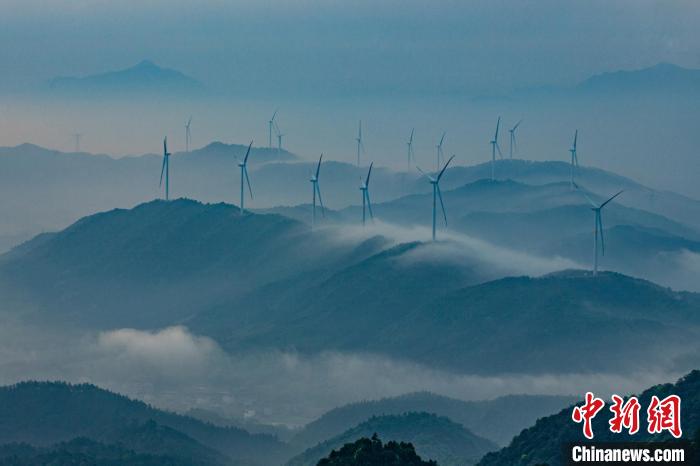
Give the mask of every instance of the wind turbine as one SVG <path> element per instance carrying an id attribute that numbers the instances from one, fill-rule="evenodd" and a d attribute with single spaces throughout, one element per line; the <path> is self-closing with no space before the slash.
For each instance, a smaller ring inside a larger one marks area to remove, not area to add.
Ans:
<path id="1" fill-rule="evenodd" d="M 160 185 L 162 188 L 163 181 L 164 176 L 165 178 L 165 200 L 168 201 L 169 199 L 169 158 L 171 154 L 168 152 L 167 145 L 167 137 L 165 137 L 163 143 L 163 161 L 160 179 Z"/>
<path id="2" fill-rule="evenodd" d="M 577 150 L 577 140 L 578 130 L 576 130 L 575 133 L 572 146 L 569 150 L 571 154 L 570 178 L 570 188 L 572 191 L 575 187 L 574 175 L 575 167 L 578 167 Z"/>
<path id="3" fill-rule="evenodd" d="M 369 184 L 371 172 L 372 172 L 373 162 L 369 165 L 369 169 L 365 181 L 361 184 L 360 188 L 362 195 L 363 210 L 362 211 L 362 223 L 364 227 L 366 220 L 366 210 L 368 209 L 370 217 L 373 221 L 373 214 L 369 194 Z"/>
<path id="4" fill-rule="evenodd" d="M 279 110 L 275 110 L 272 117 L 271 118 L 268 122 L 269 130 L 269 142 L 268 147 L 270 148 L 274 147 L 272 145 L 272 137 L 273 127 L 275 122 L 275 118 L 278 111 Z"/>
<path id="5" fill-rule="evenodd" d="M 427 174 L 417 167 L 418 171 L 428 178 L 429 181 L 433 187 L 432 221 L 432 240 L 435 241 L 436 237 L 436 226 L 437 204 L 437 199 L 439 198 L 440 203 L 444 218 L 445 224 L 447 226 L 447 219 L 442 196 L 440 190 L 439 183 L 445 171 L 455 155 L 452 155 L 435 178 Z"/>
<path id="6" fill-rule="evenodd" d="M 80 142 L 83 135 L 81 133 L 77 133 L 73 135 L 75 140 L 75 152 L 78 153 L 80 152 Z"/>
<path id="7" fill-rule="evenodd" d="M 413 144 L 414 128 L 412 128 L 412 129 L 409 140 L 408 139 L 407 146 L 408 149 L 407 154 L 407 165 L 409 171 L 410 169 L 412 159 L 415 159 L 414 154 L 413 148 Z"/>
<path id="8" fill-rule="evenodd" d="M 319 204 L 320 202 L 322 216 L 326 217 L 325 216 L 323 203 L 319 186 L 319 180 L 320 168 L 322 161 L 323 154 L 321 154 L 317 166 L 315 174 L 311 177 L 310 181 L 312 184 L 313 199 L 312 206 L 312 230 L 314 226 L 316 221 L 316 198 L 318 194 Z"/>
<path id="9" fill-rule="evenodd" d="M 591 205 L 591 210 L 593 210 L 595 214 L 594 243 L 594 251 L 593 274 L 596 275 L 598 271 L 598 260 L 599 242 L 598 238 L 600 235 L 600 242 L 602 255 L 605 255 L 605 247 L 601 212 L 604 207 L 623 192 L 623 190 L 621 190 L 600 205 L 595 203 L 584 193 L 584 195 Z"/>
<path id="10" fill-rule="evenodd" d="M 515 132 L 523 120 L 519 120 L 515 126 L 513 126 L 509 131 L 510 135 L 509 154 L 511 160 L 513 157 L 514 150 L 517 151 L 517 144 L 516 139 Z"/>
<path id="11" fill-rule="evenodd" d="M 361 151 L 364 155 L 365 151 L 365 150 L 362 137 L 362 123 L 360 119 L 359 123 L 358 132 L 358 137 L 356 138 L 357 144 L 357 165 L 359 168 L 360 164 L 360 157 Z"/>
<path id="12" fill-rule="evenodd" d="M 274 122 L 274 126 L 277 138 L 278 148 L 277 146 L 278 153 L 281 152 L 282 148 L 282 139 L 284 135 L 281 131 L 277 123 L 278 122 Z"/>
<path id="13" fill-rule="evenodd" d="M 190 150 L 191 133 L 190 128 L 192 120 L 192 119 L 191 115 L 185 125 L 186 137 L 186 152 L 189 152 Z"/>
<path id="14" fill-rule="evenodd" d="M 436 147 L 437 151 L 437 155 L 436 170 L 439 171 L 442 158 L 443 158 L 443 144 L 446 134 L 444 131 L 439 142 Z"/>
<path id="15" fill-rule="evenodd" d="M 490 143 L 492 147 L 492 152 L 491 173 L 492 171 L 491 177 L 492 181 L 495 181 L 495 157 L 497 150 L 499 155 L 502 159 L 502 154 L 500 148 L 498 144 L 498 135 L 500 124 L 500 115 L 497 120 L 497 124 L 493 140 Z"/>
<path id="16" fill-rule="evenodd" d="M 243 215 L 244 211 L 244 185 L 247 183 L 249 189 L 251 200 L 253 197 L 253 195 L 247 170 L 247 161 L 249 156 L 253 141 L 251 141 L 245 155 L 243 161 L 238 163 L 238 165 L 241 169 L 240 195 L 240 214 Z"/>

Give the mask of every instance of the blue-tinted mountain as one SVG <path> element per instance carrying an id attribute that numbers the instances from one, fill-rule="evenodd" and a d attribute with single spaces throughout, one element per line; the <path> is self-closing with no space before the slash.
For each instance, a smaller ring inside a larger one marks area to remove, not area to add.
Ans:
<path id="1" fill-rule="evenodd" d="M 400 442 L 408 442 L 414 445 L 417 453 L 423 458 L 434 460 L 441 466 L 464 466 L 473 464 L 487 452 L 496 449 L 495 444 L 474 434 L 459 424 L 447 418 L 426 413 L 412 412 L 399 415 L 390 415 L 374 417 L 310 449 L 290 460 L 286 466 L 313 466 L 332 451 L 363 437 L 370 437 L 376 434 L 381 438 Z"/>
<path id="2" fill-rule="evenodd" d="M 93 96 L 108 96 L 116 94 L 133 93 L 188 94 L 203 91 L 204 87 L 200 82 L 176 70 L 161 67 L 149 60 L 145 60 L 135 65 L 125 69 L 81 77 L 59 77 L 52 79 L 49 83 L 49 88 L 53 93 L 74 94 Z"/>
<path id="3" fill-rule="evenodd" d="M 514 438 L 509 446 L 497 452 L 487 454 L 479 463 L 480 466 L 534 466 L 540 464 L 555 466 L 566 464 L 562 459 L 562 446 L 572 442 L 581 443 L 585 441 L 580 424 L 572 423 L 571 416 L 573 405 L 554 415 L 543 418 Z M 646 390 L 638 396 L 642 409 L 640 415 L 641 429 L 635 436 L 610 433 L 608 422 L 610 414 L 607 408 L 593 419 L 593 430 L 596 442 L 629 441 L 633 442 L 664 441 L 673 440 L 668 432 L 651 435 L 645 430 L 646 422 L 644 411 L 649 404 L 651 397 L 655 395 L 662 399 L 671 394 L 680 396 L 682 400 L 681 417 L 683 432 L 683 439 L 690 440 L 694 438 L 700 441 L 700 371 L 696 369 L 673 384 L 657 385 Z"/>
<path id="4" fill-rule="evenodd" d="M 555 274 L 539 278 L 517 277 L 496 280 L 456 289 L 456 282 L 445 281 L 453 272 L 431 278 L 431 270 L 428 266 L 423 284 L 414 281 L 407 289 L 401 288 L 401 275 L 386 274 L 386 286 L 369 287 L 350 271 L 341 272 L 333 285 L 323 283 L 281 302 L 273 302 L 264 307 L 265 320 L 254 316 L 246 321 L 226 319 L 226 308 L 198 315 L 190 325 L 199 332 L 211 335 L 229 349 L 293 347 L 306 352 L 327 350 L 362 351 L 393 356 L 451 370 L 482 374 L 589 372 L 627 371 L 645 363 L 678 364 L 682 366 L 697 359 L 700 330 L 700 296 L 694 293 L 676 292 L 645 281 L 613 273 L 592 274 L 578 271 Z M 375 294 L 383 289 L 391 297 L 384 299 Z M 369 268 L 366 275 L 369 281 L 377 277 Z M 364 276 L 364 268 L 355 272 L 358 277 Z M 371 305 L 376 298 L 381 306 Z"/>
<path id="5" fill-rule="evenodd" d="M 326 413 L 316 420 L 308 424 L 291 439 L 292 444 L 311 447 L 341 433 L 374 416 L 389 415 L 397 415 L 409 412 L 425 412 L 447 417 L 465 427 L 476 434 L 504 446 L 521 430 L 543 416 L 557 412 L 563 407 L 575 401 L 573 397 L 555 396 L 512 395 L 484 401 L 463 401 L 427 392 L 417 392 L 391 398 L 353 403 L 336 408 Z"/>
<path id="6" fill-rule="evenodd" d="M 267 464 L 281 462 L 290 453 L 288 447 L 273 437 L 266 435 L 252 435 L 242 429 L 217 427 L 185 416 L 158 410 L 143 403 L 90 385 L 74 385 L 63 383 L 27 382 L 0 388 L 0 444 L 25 443 L 38 447 L 49 447 L 60 442 L 66 442 L 80 437 L 107 444 L 120 444 L 132 451 L 154 455 L 171 455 L 181 458 L 200 461 L 204 464 L 225 464 L 230 460 Z"/>
<path id="7" fill-rule="evenodd" d="M 608 72 L 591 77 L 581 83 L 576 87 L 576 91 L 588 93 L 603 93 L 607 94 L 618 93 L 696 93 L 700 92 L 700 70 L 685 68 L 671 63 L 660 63 L 650 67 L 636 70 Z"/>

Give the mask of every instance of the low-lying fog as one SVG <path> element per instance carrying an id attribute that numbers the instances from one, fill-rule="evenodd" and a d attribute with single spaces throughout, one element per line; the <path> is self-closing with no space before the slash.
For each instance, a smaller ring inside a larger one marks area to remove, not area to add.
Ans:
<path id="1" fill-rule="evenodd" d="M 170 327 L 150 332 L 130 329 L 119 329 L 98 333 L 82 333 L 30 327 L 18 323 L 9 316 L 3 315 L 4 324 L 0 330 L 0 384 L 8 384 L 24 380 L 66 380 L 72 382 L 87 382 L 144 400 L 158 407 L 184 412 L 192 408 L 212 410 L 231 418 L 246 418 L 266 423 L 303 424 L 336 406 L 351 402 L 426 390 L 464 400 L 487 399 L 511 393 L 545 394 L 579 394 L 582 386 L 597 393 L 629 393 L 663 381 L 673 381 L 682 371 L 648 371 L 626 374 L 578 374 L 542 376 L 516 375 L 485 377 L 434 370 L 428 367 L 371 354 L 326 352 L 309 356 L 283 352 L 227 354 L 211 339 L 190 333 L 186 327 Z"/>

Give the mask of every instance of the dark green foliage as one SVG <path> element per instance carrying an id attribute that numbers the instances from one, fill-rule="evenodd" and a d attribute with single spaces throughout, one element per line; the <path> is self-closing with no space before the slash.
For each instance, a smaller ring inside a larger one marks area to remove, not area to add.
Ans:
<path id="1" fill-rule="evenodd" d="M 24 444 L 11 444 L 0 446 L 0 466 L 225 466 L 229 463 L 221 463 L 205 460 L 178 457 L 177 453 L 157 455 L 146 453 L 138 453 L 121 444 L 107 445 L 84 438 L 77 438 L 68 442 L 64 442 L 45 448 L 37 448 Z"/>
<path id="2" fill-rule="evenodd" d="M 289 447 L 268 435 L 252 435 L 242 429 L 217 427 L 188 417 L 155 409 L 143 403 L 103 390 L 91 385 L 74 385 L 63 383 L 29 382 L 0 388 L 0 443 L 23 442 L 38 446 L 46 446 L 80 437 L 85 437 L 108 444 L 121 443 L 138 452 L 158 455 L 178 453 L 178 457 L 219 462 L 226 456 L 236 459 L 255 461 L 265 464 L 281 462 L 289 456 Z"/>
<path id="3" fill-rule="evenodd" d="M 442 396 L 427 392 L 418 392 L 384 399 L 354 403 L 333 409 L 314 421 L 308 424 L 293 437 L 292 443 L 306 448 L 326 440 L 374 416 L 402 414 L 408 412 L 427 412 L 447 417 L 477 434 L 504 446 L 525 427 L 531 425 L 538 418 L 559 411 L 562 407 L 575 401 L 574 397 L 514 395 L 502 397 L 486 401 L 463 401 Z"/>
<path id="4" fill-rule="evenodd" d="M 572 406 L 555 415 L 540 419 L 534 425 L 515 437 L 509 446 L 497 452 L 487 454 L 480 462 L 478 466 L 532 466 L 542 463 L 552 466 L 561 465 L 561 447 L 568 443 L 585 441 L 580 424 L 574 423 L 571 419 Z M 640 415 L 640 431 L 634 436 L 610 433 L 608 426 L 610 401 L 606 400 L 606 407 L 593 419 L 594 440 L 604 442 L 623 441 L 665 441 L 674 439 L 668 433 L 651 435 L 646 430 L 646 416 L 645 411 L 652 395 L 662 398 L 672 394 L 678 395 L 682 398 L 681 419 L 684 439 L 692 440 L 700 427 L 700 370 L 695 370 L 679 380 L 676 384 L 657 385 L 643 392 L 639 397 L 642 408 Z"/>
<path id="5" fill-rule="evenodd" d="M 375 433 L 386 440 L 390 440 L 411 442 L 422 457 L 433 459 L 443 466 L 460 466 L 474 464 L 485 452 L 494 450 L 498 447 L 490 441 L 477 436 L 460 425 L 445 417 L 440 417 L 433 414 L 413 412 L 400 415 L 376 416 L 306 451 L 288 462 L 288 466 L 313 466 L 319 459 L 345 444 L 362 437 L 369 437 Z"/>
<path id="6" fill-rule="evenodd" d="M 337 451 L 333 450 L 328 457 L 320 460 L 316 466 L 437 466 L 436 461 L 423 461 L 416 453 L 411 443 L 389 441 L 384 445 L 375 433 L 370 440 L 365 437 L 357 440 L 353 443 L 346 444 Z"/>

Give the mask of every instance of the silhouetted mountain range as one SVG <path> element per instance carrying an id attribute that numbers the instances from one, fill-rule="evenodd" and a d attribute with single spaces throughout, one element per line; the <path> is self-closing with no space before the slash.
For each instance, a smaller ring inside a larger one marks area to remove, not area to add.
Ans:
<path id="1" fill-rule="evenodd" d="M 333 409 L 314 421 L 308 424 L 291 439 L 291 444 L 298 445 L 313 446 L 339 434 L 374 416 L 397 415 L 409 412 L 425 412 L 447 417 L 480 436 L 496 442 L 500 445 L 506 445 L 524 426 L 534 423 L 538 418 L 558 411 L 564 406 L 573 402 L 574 397 L 552 396 L 512 395 L 484 401 L 463 401 L 427 392 L 417 392 L 391 398 L 353 403 Z"/>

